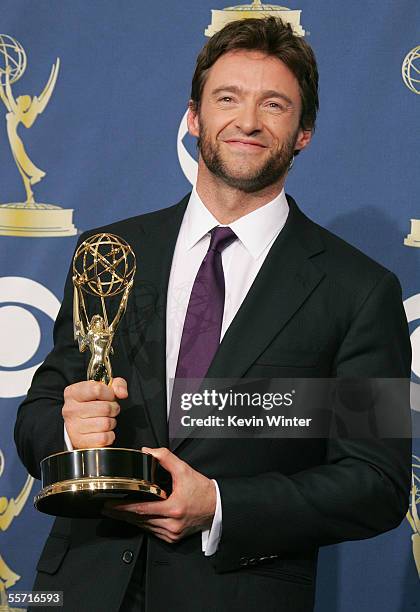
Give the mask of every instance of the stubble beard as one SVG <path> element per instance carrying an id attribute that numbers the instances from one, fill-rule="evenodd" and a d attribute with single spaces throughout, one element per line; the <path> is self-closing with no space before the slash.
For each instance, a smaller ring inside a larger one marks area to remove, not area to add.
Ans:
<path id="1" fill-rule="evenodd" d="M 219 151 L 218 147 L 213 145 L 208 137 L 205 127 L 200 120 L 200 137 L 197 141 L 197 146 L 204 162 L 209 171 L 222 180 L 230 187 L 237 189 L 246 193 L 254 193 L 269 187 L 283 178 L 289 169 L 294 153 L 298 130 L 292 134 L 288 138 L 277 152 L 271 154 L 270 156 L 261 167 L 242 175 L 236 176 L 230 172 L 228 166 L 222 158 Z"/>

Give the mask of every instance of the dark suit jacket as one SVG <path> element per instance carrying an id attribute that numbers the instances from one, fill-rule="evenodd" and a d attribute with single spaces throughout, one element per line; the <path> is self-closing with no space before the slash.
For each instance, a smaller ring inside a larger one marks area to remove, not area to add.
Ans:
<path id="1" fill-rule="evenodd" d="M 115 520 L 56 519 L 38 564 L 37 589 L 64 590 L 64 611 L 118 611 L 141 546 L 147 545 L 146 612 L 195 612 L 199 610 L 248 610 L 308 612 L 313 605 L 318 546 L 374 536 L 397 526 L 406 514 L 410 481 L 410 441 L 401 439 L 363 440 L 339 439 L 205 440 L 187 439 L 174 451 L 198 471 L 218 480 L 223 508 L 222 538 L 216 554 L 207 559 L 201 551 L 201 534 L 195 534 L 172 546 L 142 533 L 138 528 Z M 245 300 L 224 337 L 208 373 L 210 378 L 263 377 L 410 377 L 410 344 L 398 280 L 394 275 L 340 239 L 309 220 L 289 196 L 290 213 L 286 225 L 272 247 Z M 113 372 L 128 381 L 129 398 L 123 402 L 117 425 L 115 447 L 168 446 L 165 377 L 165 324 L 166 296 L 172 256 L 188 197 L 174 207 L 122 221 L 100 229 L 122 236 L 134 248 L 138 264 L 134 288 L 114 343 Z M 37 373 L 18 414 L 15 435 L 19 455 L 30 473 L 39 479 L 41 459 L 64 448 L 62 415 L 63 389 L 69 384 L 85 379 L 88 356 L 79 353 L 72 333 L 72 287 L 70 273 L 54 332 L 55 347 Z"/>

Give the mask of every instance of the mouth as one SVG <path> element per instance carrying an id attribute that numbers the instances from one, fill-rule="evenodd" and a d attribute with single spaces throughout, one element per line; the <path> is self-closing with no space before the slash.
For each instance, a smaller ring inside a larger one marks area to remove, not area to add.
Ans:
<path id="1" fill-rule="evenodd" d="M 263 149 L 267 148 L 266 146 L 254 141 L 249 140 L 245 140 L 229 139 L 230 140 L 223 141 L 230 146 L 240 150 L 249 151 L 260 151 Z"/>

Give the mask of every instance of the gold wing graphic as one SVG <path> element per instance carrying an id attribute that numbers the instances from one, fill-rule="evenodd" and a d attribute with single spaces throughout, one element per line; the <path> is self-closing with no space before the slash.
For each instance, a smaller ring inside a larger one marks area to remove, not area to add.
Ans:
<path id="1" fill-rule="evenodd" d="M 34 112 L 37 114 L 41 114 L 44 110 L 48 103 L 50 99 L 56 83 L 58 75 L 60 64 L 60 60 L 61 59 L 57 58 L 56 63 L 52 65 L 50 75 L 47 83 L 43 90 L 39 96 L 34 96 L 32 104 L 34 105 Z"/>
<path id="2" fill-rule="evenodd" d="M 0 497 L 0 530 L 6 531 L 12 522 L 14 518 L 18 516 L 22 510 L 29 496 L 34 480 L 30 475 L 28 475 L 25 484 L 16 499 L 12 498 L 8 500 L 4 497 Z"/>
<path id="3" fill-rule="evenodd" d="M 420 578 L 420 521 L 419 512 L 417 506 L 420 502 L 420 478 L 417 471 L 420 467 L 420 458 L 413 454 L 412 475 L 412 485 L 410 497 L 410 506 L 406 516 L 409 523 L 414 533 L 412 535 L 412 546 L 413 554 L 419 576 Z"/>
<path id="4" fill-rule="evenodd" d="M 16 582 L 20 579 L 20 576 L 11 570 L 3 559 L 0 554 L 0 596 L 2 591 L 6 591 L 4 589 L 13 587 Z M 1 604 L 0 609 L 1 611 Z"/>

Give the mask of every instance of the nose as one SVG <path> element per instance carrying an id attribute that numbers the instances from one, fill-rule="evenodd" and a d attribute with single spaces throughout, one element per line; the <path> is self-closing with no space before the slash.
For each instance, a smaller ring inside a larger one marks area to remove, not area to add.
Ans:
<path id="1" fill-rule="evenodd" d="M 258 109 L 257 105 L 250 101 L 243 103 L 238 110 L 236 118 L 236 127 L 240 129 L 244 134 L 248 135 L 248 136 L 261 131 L 261 124 L 259 116 Z"/>

